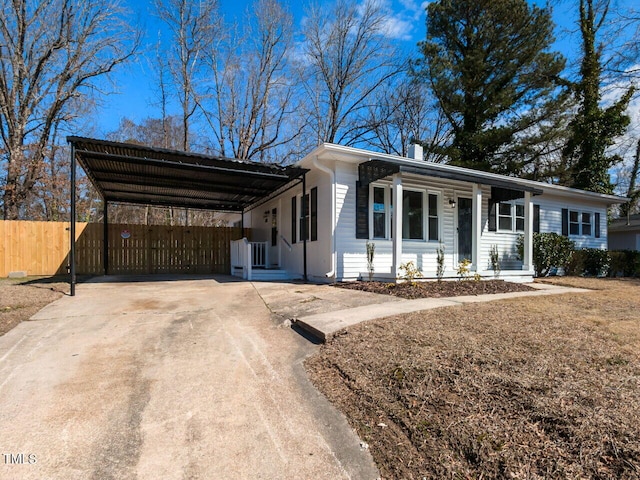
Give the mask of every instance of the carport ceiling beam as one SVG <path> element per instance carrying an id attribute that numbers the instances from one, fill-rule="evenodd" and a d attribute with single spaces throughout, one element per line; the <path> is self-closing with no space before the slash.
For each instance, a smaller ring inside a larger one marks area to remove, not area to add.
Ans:
<path id="1" fill-rule="evenodd" d="M 134 186 L 149 187 L 184 188 L 184 182 L 179 178 L 156 175 L 149 175 L 145 174 L 142 178 L 139 174 L 125 173 L 113 173 L 109 171 L 101 170 L 93 170 L 94 178 L 101 183 L 120 183 Z M 212 181 L 193 180 L 189 179 L 189 186 L 196 190 L 210 191 L 215 190 L 225 193 L 231 193 L 255 195 L 264 195 L 271 192 L 269 188 L 250 187 L 238 185 L 230 186 L 227 183 Z"/>
<path id="2" fill-rule="evenodd" d="M 282 180 L 287 180 L 291 178 L 289 175 L 260 171 L 253 171 L 248 169 L 223 167 L 206 165 L 185 163 L 167 160 L 146 158 L 99 152 L 95 152 L 84 150 L 76 151 L 77 154 L 86 156 L 84 162 L 90 161 L 93 158 L 100 159 L 117 160 L 126 163 L 134 163 L 142 165 L 159 166 L 167 168 L 175 167 L 200 171 L 204 170 L 227 173 L 231 175 L 244 175 L 262 178 L 270 178 Z M 243 165 L 239 161 L 237 165 Z"/>
<path id="3" fill-rule="evenodd" d="M 147 192 L 141 193 L 128 190 L 105 189 L 105 194 L 110 200 L 125 196 L 131 196 L 145 201 L 147 197 L 156 198 L 160 198 L 164 200 L 181 200 L 188 204 L 191 201 L 198 203 L 199 202 L 203 203 L 232 204 L 242 207 L 245 203 L 233 200 L 210 198 L 195 196 L 175 195 L 164 193 Z"/>

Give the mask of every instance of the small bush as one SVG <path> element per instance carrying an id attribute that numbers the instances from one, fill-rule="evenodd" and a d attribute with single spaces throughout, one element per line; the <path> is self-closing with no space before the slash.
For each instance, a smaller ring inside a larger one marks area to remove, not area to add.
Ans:
<path id="1" fill-rule="evenodd" d="M 587 248 L 574 251 L 571 261 L 565 272 L 570 275 L 603 277 L 607 275 L 610 269 L 612 260 L 609 251 L 592 248 Z"/>
<path id="2" fill-rule="evenodd" d="M 367 241 L 366 243 L 367 261 L 367 266 L 369 281 L 372 281 L 373 279 L 375 269 L 374 266 L 375 243 L 371 243 Z"/>
<path id="3" fill-rule="evenodd" d="M 402 278 L 412 284 L 415 283 L 415 279 L 423 277 L 422 271 L 415 265 L 413 261 L 409 261 L 400 265 L 399 269 L 403 271 L 404 273 Z"/>
<path id="4" fill-rule="evenodd" d="M 492 269 L 494 272 L 494 277 L 497 278 L 499 277 L 501 269 L 500 262 L 500 257 L 498 245 L 495 244 L 491 246 L 490 253 L 490 262 Z"/>
<path id="5" fill-rule="evenodd" d="M 458 266 L 456 270 L 457 275 L 460 277 L 460 280 L 468 280 L 470 276 L 470 267 L 472 263 L 471 260 L 464 258 L 466 259 L 464 259 L 458 263 Z"/>
<path id="6" fill-rule="evenodd" d="M 580 251 L 583 256 L 584 262 L 583 274 L 587 276 L 597 276 L 599 277 L 608 275 L 611 263 L 611 258 L 608 251 L 599 249 L 587 248 Z"/>
<path id="7" fill-rule="evenodd" d="M 609 251 L 611 261 L 608 275 L 612 277 L 617 277 L 621 276 L 628 277 L 640 277 L 640 252 L 631 250 Z"/>
<path id="8" fill-rule="evenodd" d="M 548 275 L 552 268 L 562 268 L 566 270 L 570 264 L 575 246 L 574 242 L 563 236 L 556 233 L 533 233 L 533 261 L 536 277 L 542 277 Z M 524 238 L 521 234 L 517 241 L 517 251 L 520 259 L 523 260 L 524 254 Z"/>
<path id="9" fill-rule="evenodd" d="M 445 269 L 445 246 L 441 243 L 437 251 L 437 269 L 436 273 L 438 281 L 441 281 L 443 277 Z"/>

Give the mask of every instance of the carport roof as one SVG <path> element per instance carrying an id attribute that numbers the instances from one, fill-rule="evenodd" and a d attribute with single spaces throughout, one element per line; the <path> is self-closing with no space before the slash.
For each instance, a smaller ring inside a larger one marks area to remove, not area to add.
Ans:
<path id="1" fill-rule="evenodd" d="M 187 152 L 73 136 L 66 138 L 72 146 L 76 158 L 105 201 L 127 203 L 182 207 L 235 212 L 240 212 L 302 177 L 307 170 L 299 167 L 260 163 Z"/>

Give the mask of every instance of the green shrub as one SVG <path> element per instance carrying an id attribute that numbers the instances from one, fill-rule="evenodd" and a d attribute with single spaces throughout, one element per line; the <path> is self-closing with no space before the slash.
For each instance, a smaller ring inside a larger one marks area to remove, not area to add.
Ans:
<path id="1" fill-rule="evenodd" d="M 606 250 L 591 248 L 576 250 L 573 254 L 571 261 L 565 271 L 568 275 L 587 276 L 595 276 L 599 277 L 608 275 L 612 261 L 609 252 Z"/>
<path id="2" fill-rule="evenodd" d="M 570 240 L 566 237 L 555 233 L 533 233 L 533 257 L 532 261 L 534 266 L 536 276 L 540 277 L 548 275 L 552 268 L 562 268 L 566 270 L 570 263 L 575 246 L 574 242 Z M 517 251 L 520 259 L 523 260 L 524 256 L 524 238 L 521 234 L 517 240 Z"/>
<path id="3" fill-rule="evenodd" d="M 640 252 L 631 250 L 609 251 L 611 261 L 608 275 L 612 277 L 624 276 L 625 277 L 640 277 Z"/>

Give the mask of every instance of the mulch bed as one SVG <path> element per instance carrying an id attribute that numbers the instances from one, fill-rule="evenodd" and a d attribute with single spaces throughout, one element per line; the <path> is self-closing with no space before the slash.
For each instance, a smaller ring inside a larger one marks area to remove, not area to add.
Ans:
<path id="1" fill-rule="evenodd" d="M 527 285 L 499 280 L 484 280 L 478 281 L 467 280 L 463 281 L 444 281 L 438 282 L 434 281 L 409 283 L 409 282 L 396 284 L 392 283 L 358 281 L 354 282 L 335 283 L 335 287 L 364 291 L 374 293 L 392 295 L 407 299 L 449 297 L 459 296 L 534 291 L 535 289 Z"/>

